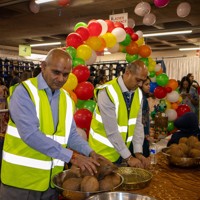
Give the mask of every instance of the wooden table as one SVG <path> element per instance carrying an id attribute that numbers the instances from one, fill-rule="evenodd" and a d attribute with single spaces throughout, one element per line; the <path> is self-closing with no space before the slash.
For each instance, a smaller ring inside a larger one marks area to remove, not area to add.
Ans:
<path id="1" fill-rule="evenodd" d="M 158 164 L 153 168 L 152 172 L 154 176 L 148 187 L 145 188 L 140 190 L 131 191 L 131 192 L 145 195 L 149 196 L 154 197 L 158 200 L 200 200 L 200 166 L 196 168 L 179 168 L 168 164 L 168 160 L 167 159 L 162 153 L 158 153 L 157 155 L 158 159 Z"/>

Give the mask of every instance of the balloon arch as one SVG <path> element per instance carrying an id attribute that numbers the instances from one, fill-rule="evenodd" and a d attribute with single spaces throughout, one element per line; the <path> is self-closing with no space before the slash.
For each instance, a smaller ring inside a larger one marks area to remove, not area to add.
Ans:
<path id="1" fill-rule="evenodd" d="M 184 113 L 190 110 L 187 105 L 181 105 L 182 99 L 177 89 L 178 85 L 177 80 L 171 79 L 164 73 L 160 64 L 156 64 L 155 60 L 151 58 L 151 48 L 145 43 L 142 31 L 133 31 L 134 24 L 132 21 L 127 28 L 122 23 L 99 19 L 97 20 L 92 20 L 87 24 L 83 22 L 77 23 L 74 27 L 74 32 L 69 34 L 66 38 L 66 46 L 65 51 L 70 54 L 73 60 L 73 69 L 67 81 L 63 87 L 67 91 L 68 91 L 71 97 L 74 101 L 77 109 L 74 115 L 74 118 L 78 128 L 80 128 L 85 131 L 88 136 L 92 116 L 96 103 L 92 98 L 93 96 L 94 86 L 88 80 L 90 73 L 87 65 L 92 65 L 96 60 L 98 52 L 103 52 L 106 48 L 110 53 L 122 52 L 126 54 L 126 60 L 128 64 L 136 60 L 141 60 L 148 67 L 149 75 L 151 79 L 150 90 L 155 96 L 157 98 L 161 100 L 162 104 L 159 108 L 151 113 L 152 117 L 158 112 L 164 112 L 168 117 L 168 125 L 167 130 L 172 132 L 174 128 L 173 121 Z"/>

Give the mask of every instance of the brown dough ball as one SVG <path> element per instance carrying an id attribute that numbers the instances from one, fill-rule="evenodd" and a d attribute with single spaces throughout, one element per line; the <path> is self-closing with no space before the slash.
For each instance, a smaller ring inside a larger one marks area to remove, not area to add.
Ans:
<path id="1" fill-rule="evenodd" d="M 183 137 L 179 139 L 179 144 L 182 143 L 186 143 L 188 139 L 187 137 Z"/>
<path id="2" fill-rule="evenodd" d="M 96 177 L 94 176 L 86 176 L 82 179 L 81 184 L 80 188 L 81 186 L 81 191 L 86 192 L 94 192 L 99 190 L 99 183 Z"/>
<path id="3" fill-rule="evenodd" d="M 200 150 L 196 149 L 191 149 L 189 153 L 189 156 L 193 158 L 195 158 L 200 157 Z"/>
<path id="4" fill-rule="evenodd" d="M 118 174 L 114 173 L 111 173 L 111 174 L 104 177 L 104 179 L 100 180 L 99 183 L 100 187 L 100 191 L 106 191 L 111 190 L 115 187 L 121 183 L 121 178 Z"/>
<path id="5" fill-rule="evenodd" d="M 200 142 L 196 142 L 194 145 L 194 148 L 200 150 Z"/>
<path id="6" fill-rule="evenodd" d="M 181 148 L 177 145 L 176 147 L 171 148 L 170 153 L 172 156 L 179 157 L 184 157 L 185 156 L 184 153 Z"/>
<path id="7" fill-rule="evenodd" d="M 198 142 L 198 138 L 194 136 L 190 136 L 187 141 L 186 144 L 191 148 L 193 148 L 195 143 Z"/>
<path id="8" fill-rule="evenodd" d="M 189 151 L 189 147 L 184 143 L 179 143 L 178 145 L 182 151 L 185 155 L 186 158 Z"/>
<path id="9" fill-rule="evenodd" d="M 83 178 L 70 178 L 66 180 L 65 180 L 62 185 L 62 188 L 66 189 L 65 190 L 80 191 L 80 187 L 82 179 Z"/>

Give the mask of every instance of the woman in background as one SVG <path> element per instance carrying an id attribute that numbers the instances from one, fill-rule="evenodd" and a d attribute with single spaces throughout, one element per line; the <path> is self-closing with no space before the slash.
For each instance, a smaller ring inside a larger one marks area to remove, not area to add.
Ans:
<path id="1" fill-rule="evenodd" d="M 149 117 L 150 111 L 148 102 L 147 98 L 149 97 L 150 91 L 150 84 L 151 80 L 148 76 L 147 78 L 143 83 L 141 87 L 140 87 L 143 93 L 143 100 L 142 117 L 142 121 L 144 128 L 144 132 L 145 136 L 143 146 L 143 154 L 145 157 L 149 157 L 149 135 L 150 125 L 150 121 Z"/>
<path id="2" fill-rule="evenodd" d="M 180 95 L 181 95 L 183 99 L 182 103 L 188 105 L 190 108 L 191 112 L 194 112 L 198 118 L 198 111 L 199 97 L 197 92 L 195 88 L 193 87 L 191 87 L 191 83 L 190 79 L 186 76 L 184 76 L 181 81 L 179 91 L 180 91 Z"/>

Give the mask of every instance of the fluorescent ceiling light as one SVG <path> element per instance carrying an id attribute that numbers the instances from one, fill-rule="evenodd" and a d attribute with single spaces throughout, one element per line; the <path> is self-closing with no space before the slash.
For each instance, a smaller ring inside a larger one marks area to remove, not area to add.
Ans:
<path id="1" fill-rule="evenodd" d="M 46 56 L 47 55 L 39 54 L 31 54 L 31 56 L 27 56 L 25 57 L 26 59 L 35 60 L 45 60 Z"/>
<path id="2" fill-rule="evenodd" d="M 54 42 L 50 43 L 45 43 L 33 44 L 29 45 L 32 47 L 45 46 L 50 46 L 57 45 L 61 45 L 61 42 Z"/>
<path id="3" fill-rule="evenodd" d="M 36 4 L 40 4 L 54 1 L 56 0 L 36 0 L 35 2 Z"/>
<path id="4" fill-rule="evenodd" d="M 195 47 L 191 48 L 181 48 L 178 50 L 182 51 L 186 51 L 195 50 L 200 50 L 200 47 Z"/>
<path id="5" fill-rule="evenodd" d="M 143 37 L 148 37 L 161 36 L 172 35 L 183 34 L 187 34 L 192 33 L 192 30 L 186 30 L 184 31 L 177 31 L 165 32 L 155 33 L 143 34 Z"/>

